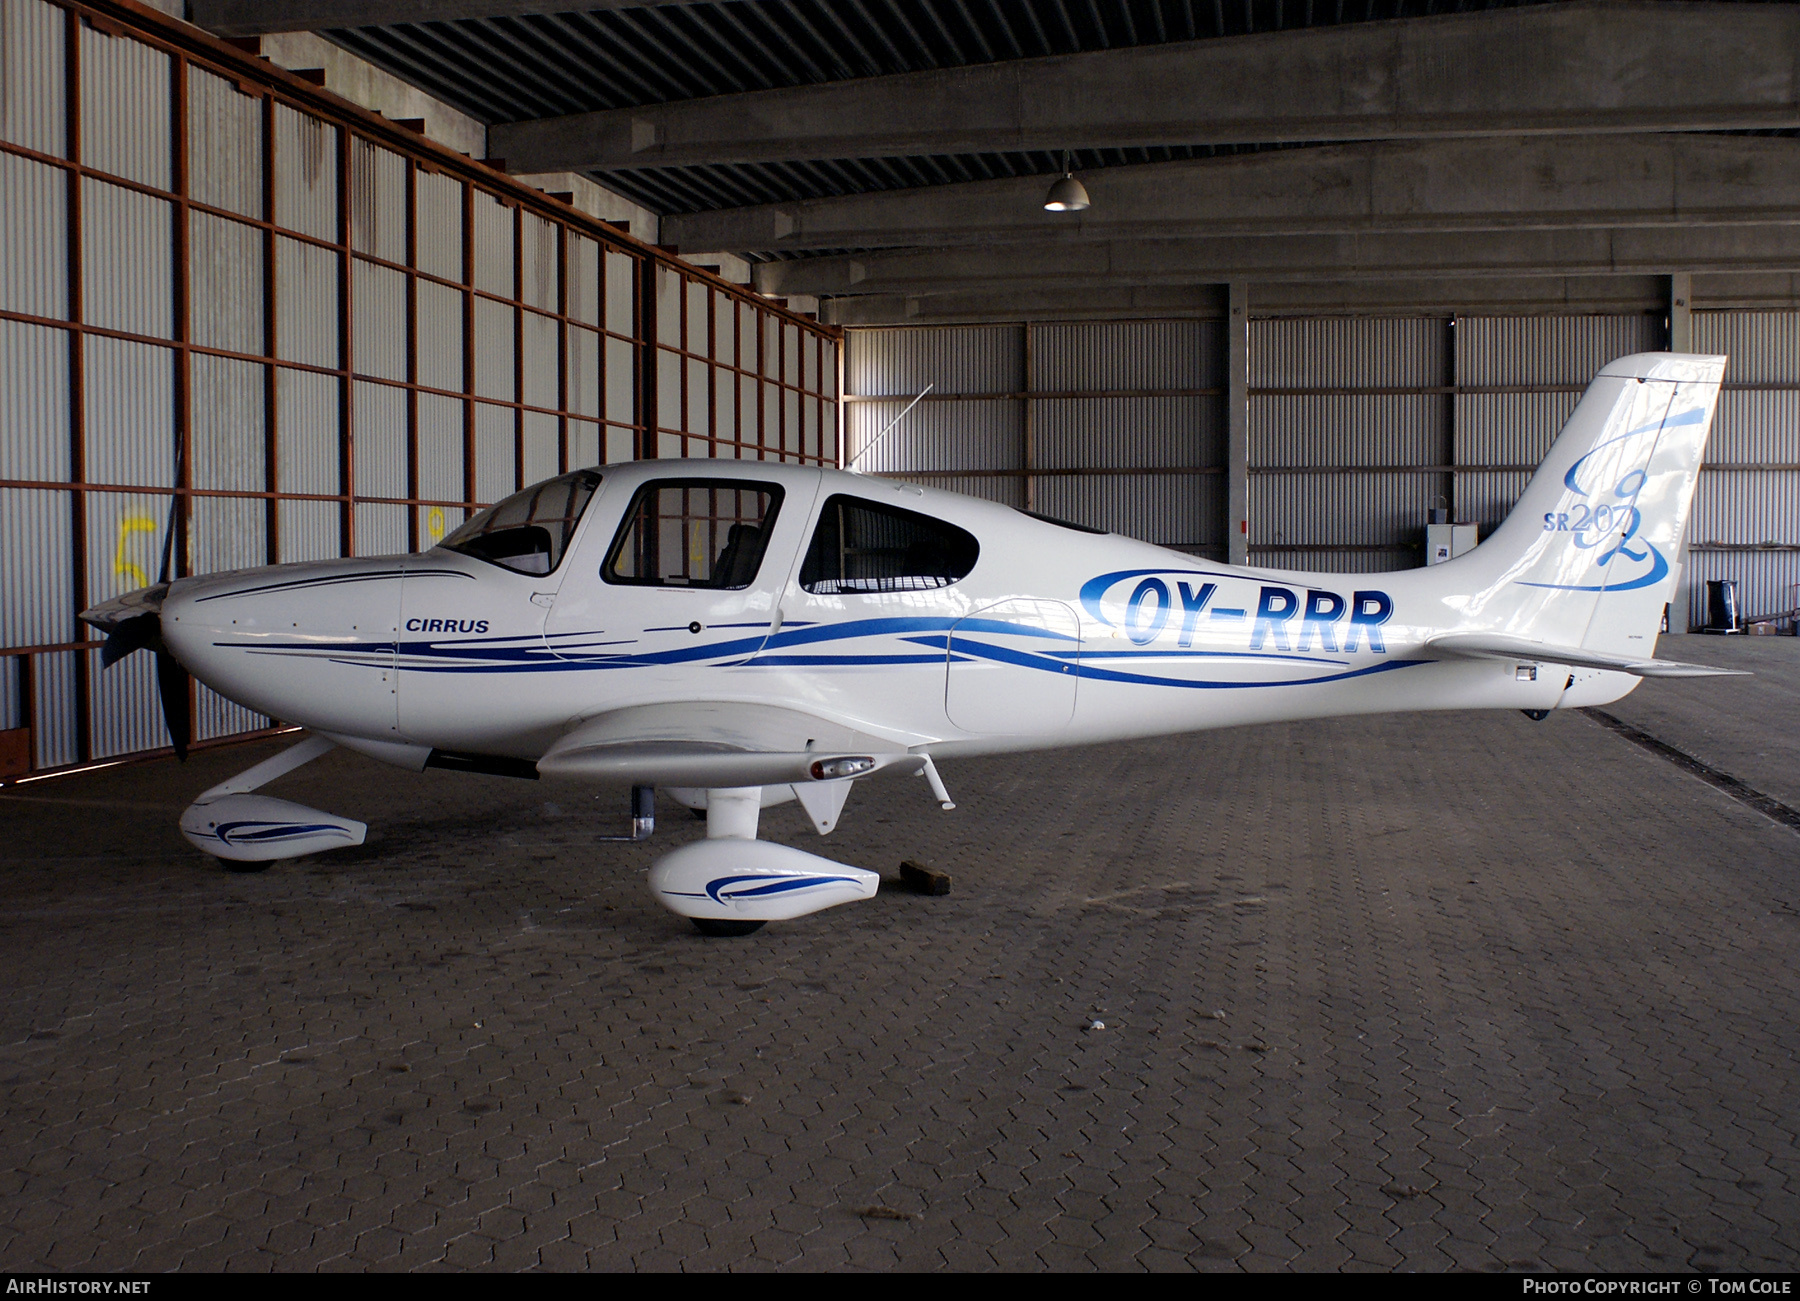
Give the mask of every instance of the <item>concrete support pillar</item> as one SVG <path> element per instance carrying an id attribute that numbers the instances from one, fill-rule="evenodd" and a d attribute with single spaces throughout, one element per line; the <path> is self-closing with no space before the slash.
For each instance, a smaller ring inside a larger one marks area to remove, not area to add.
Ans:
<path id="1" fill-rule="evenodd" d="M 1227 415 L 1226 480 L 1226 541 L 1227 563 L 1244 566 L 1248 561 L 1248 389 L 1249 383 L 1248 286 L 1247 282 L 1233 282 L 1228 287 L 1228 309 L 1226 321 Z"/>
<path id="2" fill-rule="evenodd" d="M 1692 273 L 1676 273 L 1669 276 L 1669 351 L 1680 352 L 1693 352 L 1693 336 L 1691 307 Z"/>
<path id="3" fill-rule="evenodd" d="M 1692 352 L 1694 348 L 1691 307 L 1692 289 L 1692 273 L 1674 273 L 1669 278 L 1669 350 L 1675 352 Z M 1683 536 L 1677 564 L 1677 581 L 1669 602 L 1669 631 L 1673 634 L 1686 634 L 1691 626 L 1689 567 L 1689 542 L 1692 526 L 1690 511 L 1689 525 Z"/>

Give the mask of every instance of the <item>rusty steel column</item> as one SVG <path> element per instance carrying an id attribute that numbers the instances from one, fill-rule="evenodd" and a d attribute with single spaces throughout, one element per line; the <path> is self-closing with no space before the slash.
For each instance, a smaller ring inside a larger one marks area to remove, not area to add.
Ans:
<path id="1" fill-rule="evenodd" d="M 1227 562 L 1234 565 L 1248 564 L 1248 430 L 1249 346 L 1248 283 L 1234 282 L 1229 285 L 1226 330 L 1227 409 L 1225 546 Z"/>
<path id="2" fill-rule="evenodd" d="M 649 258 L 639 258 L 634 266 L 635 330 L 639 343 L 637 354 L 635 415 L 639 426 L 637 459 L 655 458 L 658 450 L 657 344 L 657 310 L 655 294 L 656 261 Z"/>
<path id="3" fill-rule="evenodd" d="M 416 160 L 409 158 L 405 161 L 404 184 L 404 257 L 407 269 L 404 280 L 405 356 L 406 485 L 409 545 L 414 552 L 424 550 L 420 518 L 419 435 L 419 390 L 417 188 L 419 169 Z"/>
<path id="4" fill-rule="evenodd" d="M 345 556 L 356 555 L 355 501 L 356 497 L 354 397 L 353 262 L 351 138 L 349 130 L 340 125 L 334 128 L 337 141 L 335 164 L 337 178 L 338 340 L 339 395 L 340 491 L 343 498 L 340 509 L 340 553 Z"/>
<path id="5" fill-rule="evenodd" d="M 80 19 L 73 9 L 65 12 L 65 144 L 68 161 L 68 240 L 67 257 L 70 366 L 70 481 L 77 486 L 86 484 L 85 443 L 86 406 L 84 313 L 83 218 L 81 163 Z M 88 606 L 87 492 L 81 486 L 70 488 L 71 508 L 73 609 L 78 612 Z M 85 762 L 91 757 L 90 730 L 91 705 L 90 658 L 82 652 L 76 658 L 75 687 L 76 762 Z M 86 640 L 79 625 L 67 631 L 74 641 Z"/>

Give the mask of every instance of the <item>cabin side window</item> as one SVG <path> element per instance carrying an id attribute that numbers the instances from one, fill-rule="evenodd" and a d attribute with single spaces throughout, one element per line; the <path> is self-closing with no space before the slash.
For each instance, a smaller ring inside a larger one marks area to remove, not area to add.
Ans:
<path id="1" fill-rule="evenodd" d="M 597 470 L 580 470 L 524 489 L 483 510 L 442 540 L 441 546 L 527 575 L 545 575 L 557 568 L 586 506 L 603 478 Z"/>
<path id="2" fill-rule="evenodd" d="M 976 538 L 965 530 L 929 516 L 844 495 L 828 498 L 801 568 L 800 583 L 805 591 L 822 594 L 903 592 L 944 588 L 964 578 L 974 567 L 980 551 Z"/>
<path id="3" fill-rule="evenodd" d="M 605 582 L 616 584 L 739 590 L 755 581 L 783 495 L 777 485 L 742 481 L 687 478 L 652 482 L 639 490 L 627 511 L 601 572 Z"/>

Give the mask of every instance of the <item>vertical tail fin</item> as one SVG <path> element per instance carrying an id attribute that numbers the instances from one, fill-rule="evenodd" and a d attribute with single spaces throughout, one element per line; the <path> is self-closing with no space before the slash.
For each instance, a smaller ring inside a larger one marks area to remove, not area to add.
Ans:
<path id="1" fill-rule="evenodd" d="M 1449 567 L 1467 564 L 1456 587 L 1475 595 L 1445 598 L 1461 612 L 1464 626 L 1555 644 L 1608 652 L 1648 654 L 1677 578 L 1676 564 L 1727 357 L 1651 352 L 1624 357 L 1606 366 L 1592 382 L 1514 510 L 1482 547 Z"/>

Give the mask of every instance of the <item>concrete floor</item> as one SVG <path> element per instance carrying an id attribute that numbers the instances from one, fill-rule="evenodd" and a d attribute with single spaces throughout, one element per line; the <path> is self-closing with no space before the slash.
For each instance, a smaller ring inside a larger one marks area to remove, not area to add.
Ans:
<path id="1" fill-rule="evenodd" d="M 187 849 L 174 824 L 191 795 L 275 748 L 259 746 L 33 784 L 0 794 L 0 1268 L 1342 1268 L 1795 1269 L 1799 1264 L 1800 836 L 1582 715 L 1471 714 L 1339 720 L 945 766 L 958 811 L 939 813 L 913 778 L 867 783 L 822 847 L 791 806 L 766 816 L 769 834 L 886 871 L 921 856 L 956 874 L 948 898 L 899 891 L 734 941 L 706 941 L 649 902 L 639 872 L 700 828 L 670 807 L 649 846 L 590 845 L 597 811 L 612 831 L 623 801 L 570 787 L 436 773 L 409 776 L 335 753 L 271 789 L 372 823 L 368 846 L 249 877 L 229 875 Z M 1692 638 L 1665 643 L 1663 655 L 1756 668 L 1757 679 L 1647 684 L 1612 711 L 1780 800 L 1800 805 L 1800 640 Z"/>

